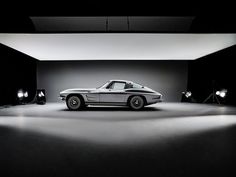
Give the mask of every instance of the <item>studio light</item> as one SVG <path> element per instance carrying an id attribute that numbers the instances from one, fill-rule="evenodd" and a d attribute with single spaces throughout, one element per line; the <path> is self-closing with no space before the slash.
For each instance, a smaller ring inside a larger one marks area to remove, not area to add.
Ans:
<path id="1" fill-rule="evenodd" d="M 28 92 L 26 92 L 28 91 L 24 92 L 24 97 L 28 97 Z"/>
<path id="2" fill-rule="evenodd" d="M 190 91 L 184 91 L 186 92 L 182 92 L 182 102 L 195 102 L 195 101 L 192 96 L 192 92 Z"/>
<path id="3" fill-rule="evenodd" d="M 28 96 L 28 91 L 24 91 L 23 89 L 19 89 L 17 92 L 17 96 L 18 104 L 25 104 L 27 101 L 27 99 L 29 95 Z"/>
<path id="4" fill-rule="evenodd" d="M 18 99 L 22 100 L 24 96 L 24 94 L 23 90 L 19 89 L 21 90 L 18 90 L 17 95 Z"/>
<path id="5" fill-rule="evenodd" d="M 216 91 L 216 95 L 221 97 L 222 98 L 226 97 L 227 91 L 227 89 L 223 89 L 219 91 Z"/>
<path id="6" fill-rule="evenodd" d="M 39 104 L 45 104 L 46 102 L 45 90 L 43 89 L 37 89 L 36 99 L 36 103 Z"/>
<path id="7" fill-rule="evenodd" d="M 192 92 L 190 91 L 185 91 L 187 92 L 183 92 L 181 93 L 185 96 L 184 97 L 188 98 L 192 96 Z"/>
<path id="8" fill-rule="evenodd" d="M 38 94 L 39 97 L 41 97 L 45 96 L 43 92 L 41 90 Z"/>
<path id="9" fill-rule="evenodd" d="M 219 87 L 214 79 L 213 81 L 212 79 L 212 93 L 210 93 L 210 95 L 202 102 L 204 103 L 208 103 L 206 102 L 211 101 L 211 103 L 216 103 L 221 104 L 222 101 L 224 103 L 225 102 L 225 98 L 227 94 L 227 89 L 224 89 L 226 88 L 219 90 L 215 88 L 219 88 Z"/>
<path id="10" fill-rule="evenodd" d="M 185 94 L 186 98 L 188 98 L 192 96 L 192 93 L 189 91 L 188 90 Z"/>

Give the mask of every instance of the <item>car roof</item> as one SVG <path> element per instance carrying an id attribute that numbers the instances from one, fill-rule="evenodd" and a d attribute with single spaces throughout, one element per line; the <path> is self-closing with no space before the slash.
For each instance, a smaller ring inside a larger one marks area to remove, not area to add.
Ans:
<path id="1" fill-rule="evenodd" d="M 110 80 L 110 82 L 111 82 L 115 81 L 120 82 L 133 83 L 132 81 L 124 80 Z"/>

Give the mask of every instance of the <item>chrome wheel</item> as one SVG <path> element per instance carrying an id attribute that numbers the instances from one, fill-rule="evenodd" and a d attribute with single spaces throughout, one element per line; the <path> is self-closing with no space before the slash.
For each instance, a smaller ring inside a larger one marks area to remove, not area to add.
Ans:
<path id="1" fill-rule="evenodd" d="M 78 110 L 81 106 L 81 101 L 79 97 L 77 96 L 72 96 L 68 98 L 67 103 L 67 107 L 71 110 Z"/>
<path id="2" fill-rule="evenodd" d="M 144 101 L 142 97 L 138 96 L 135 96 L 131 98 L 130 101 L 130 107 L 133 109 L 137 110 L 142 109 L 144 105 Z"/>

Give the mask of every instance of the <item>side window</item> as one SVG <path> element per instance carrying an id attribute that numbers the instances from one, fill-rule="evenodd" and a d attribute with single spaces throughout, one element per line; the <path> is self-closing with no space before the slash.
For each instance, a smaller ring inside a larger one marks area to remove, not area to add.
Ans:
<path id="1" fill-rule="evenodd" d="M 120 90 L 120 89 L 124 89 L 125 87 L 125 83 L 121 82 L 115 82 L 111 85 L 110 85 L 109 89 Z"/>
<path id="2" fill-rule="evenodd" d="M 130 83 L 126 83 L 125 88 L 126 89 L 133 88 L 133 85 Z"/>

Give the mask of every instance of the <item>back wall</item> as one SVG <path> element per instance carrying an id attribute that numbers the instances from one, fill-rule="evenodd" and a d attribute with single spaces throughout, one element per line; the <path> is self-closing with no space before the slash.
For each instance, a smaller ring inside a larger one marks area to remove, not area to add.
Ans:
<path id="1" fill-rule="evenodd" d="M 163 94 L 164 101 L 171 102 L 176 102 L 180 101 L 182 96 L 181 92 L 186 90 L 187 86 L 188 61 L 155 61 L 151 60 L 145 61 L 125 61 L 123 60 L 119 61 L 114 61 L 39 61 L 37 65 L 37 83 L 38 87 L 46 90 L 47 101 L 52 102 L 58 102 L 59 92 L 65 89 L 72 88 L 83 87 L 81 88 L 87 87 L 92 88 L 100 86 L 108 80 L 115 79 L 119 79 L 130 80 L 141 84 L 149 87 Z"/>

